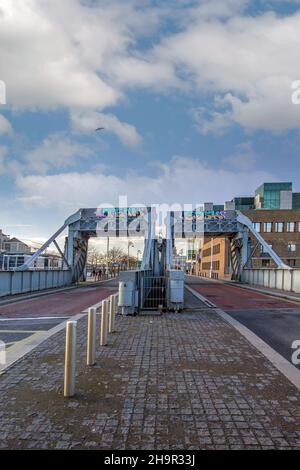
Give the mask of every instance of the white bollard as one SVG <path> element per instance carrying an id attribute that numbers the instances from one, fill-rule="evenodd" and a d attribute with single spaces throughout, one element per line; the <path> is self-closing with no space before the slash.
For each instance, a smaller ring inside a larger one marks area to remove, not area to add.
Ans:
<path id="1" fill-rule="evenodd" d="M 110 299 L 109 317 L 109 333 L 113 333 L 114 331 L 114 326 L 115 308 L 115 296 L 111 294 Z"/>
<path id="2" fill-rule="evenodd" d="M 105 346 L 107 343 L 108 320 L 108 301 L 106 300 L 105 299 L 102 303 L 101 325 L 100 336 L 100 346 Z"/>
<path id="3" fill-rule="evenodd" d="M 115 296 L 115 315 L 119 314 L 118 313 L 118 305 L 119 297 L 119 293 L 116 293 Z"/>
<path id="4" fill-rule="evenodd" d="M 77 321 L 68 321 L 66 324 L 66 335 L 65 358 L 64 383 L 64 397 L 70 397 L 74 396 L 75 392 L 75 381 L 76 359 L 76 347 L 77 325 Z"/>
<path id="5" fill-rule="evenodd" d="M 88 326 L 87 347 L 87 365 L 92 367 L 95 363 L 96 347 L 96 309 L 94 308 L 90 308 L 88 312 Z"/>

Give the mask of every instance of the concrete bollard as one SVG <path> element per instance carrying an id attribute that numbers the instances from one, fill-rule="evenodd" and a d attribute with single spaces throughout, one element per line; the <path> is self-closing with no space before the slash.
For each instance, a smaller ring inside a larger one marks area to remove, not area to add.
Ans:
<path id="1" fill-rule="evenodd" d="M 100 340 L 100 346 L 105 346 L 107 343 L 108 320 L 108 302 L 109 301 L 105 300 L 102 303 L 102 310 L 101 321 Z"/>
<path id="2" fill-rule="evenodd" d="M 87 347 L 87 365 L 92 367 L 95 363 L 96 347 L 96 309 L 94 308 L 90 308 L 88 312 L 88 326 Z"/>
<path id="3" fill-rule="evenodd" d="M 66 324 L 66 334 L 65 357 L 64 384 L 64 397 L 70 397 L 74 396 L 75 392 L 75 381 L 76 359 L 76 348 L 77 326 L 77 321 L 68 321 Z"/>
<path id="4" fill-rule="evenodd" d="M 115 308 L 115 296 L 111 294 L 110 299 L 109 317 L 109 333 L 113 333 L 114 331 L 114 326 Z"/>
<path id="5" fill-rule="evenodd" d="M 116 293 L 115 296 L 115 315 L 119 314 L 118 313 L 118 305 L 119 297 L 119 293 Z"/>

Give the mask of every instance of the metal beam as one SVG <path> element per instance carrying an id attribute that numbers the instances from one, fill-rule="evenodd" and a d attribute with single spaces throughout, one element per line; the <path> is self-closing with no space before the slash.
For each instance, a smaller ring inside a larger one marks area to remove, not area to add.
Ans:
<path id="1" fill-rule="evenodd" d="M 70 270 L 71 268 L 65 256 L 61 250 L 57 242 L 55 241 L 57 240 L 53 240 L 53 242 L 61 256 L 68 267 Z"/>
<path id="2" fill-rule="evenodd" d="M 60 229 L 51 236 L 36 253 L 35 253 L 22 265 L 15 270 L 17 271 L 24 271 L 28 269 L 34 262 L 50 245 L 69 225 L 79 220 L 80 220 L 80 216 L 81 210 L 80 210 L 70 216 L 64 223 Z"/>

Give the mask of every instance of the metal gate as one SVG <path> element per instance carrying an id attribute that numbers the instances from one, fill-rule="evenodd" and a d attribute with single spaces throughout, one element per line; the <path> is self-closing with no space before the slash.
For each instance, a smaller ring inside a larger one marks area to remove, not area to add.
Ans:
<path id="1" fill-rule="evenodd" d="M 161 277 L 147 276 L 147 275 L 143 277 L 142 302 L 142 309 L 151 310 L 157 310 L 159 306 L 166 307 L 166 281 L 165 277 Z"/>

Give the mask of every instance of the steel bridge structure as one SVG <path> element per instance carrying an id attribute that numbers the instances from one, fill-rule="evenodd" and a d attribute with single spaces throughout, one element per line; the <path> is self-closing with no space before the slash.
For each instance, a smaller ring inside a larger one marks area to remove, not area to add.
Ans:
<path id="1" fill-rule="evenodd" d="M 277 284 L 285 286 L 287 281 L 280 281 L 284 279 L 296 279 L 292 269 L 286 265 L 262 237 L 254 228 L 252 222 L 242 213 L 234 210 L 216 211 L 207 211 L 201 206 L 191 211 L 169 211 L 165 219 L 165 233 L 164 237 L 156 235 L 157 209 L 154 207 L 110 207 L 84 208 L 79 210 L 66 219 L 63 225 L 50 237 L 47 242 L 21 265 L 11 272 L 0 272 L 0 297 L 6 295 L 74 284 L 85 279 L 89 239 L 96 237 L 100 238 L 109 237 L 138 237 L 144 239 L 144 249 L 141 267 L 139 271 L 147 273 L 153 278 L 166 278 L 173 269 L 173 253 L 176 239 L 200 238 L 206 236 L 226 236 L 230 239 L 231 253 L 232 279 L 248 282 L 261 279 L 266 283 L 266 279 L 270 279 L 270 283 L 276 274 Z M 277 271 L 283 271 L 282 275 L 277 273 L 270 275 L 252 274 L 251 258 L 253 253 L 250 242 L 250 233 L 254 238 L 257 244 L 261 244 L 264 250 L 275 263 Z M 61 256 L 61 268 L 56 270 L 51 274 L 44 272 L 34 273 L 34 266 L 37 259 L 42 255 L 53 242 Z M 68 231 L 63 249 L 59 246 L 58 239 L 66 230 Z M 298 287 L 298 280 L 290 282 Z"/>
<path id="2" fill-rule="evenodd" d="M 218 236 L 225 235 L 229 237 L 231 242 L 232 264 L 233 274 L 236 279 L 240 276 L 243 268 L 250 267 L 251 253 L 249 242 L 250 232 L 265 251 L 275 263 L 278 268 L 285 269 L 292 269 L 287 266 L 258 232 L 254 228 L 251 220 L 239 211 L 205 211 L 197 208 L 193 211 L 169 212 L 166 219 L 166 237 L 162 238 L 156 236 L 156 211 L 154 207 L 114 208 L 103 208 L 81 209 L 67 218 L 63 225 L 21 266 L 15 270 L 20 271 L 25 271 L 29 269 L 37 258 L 45 252 L 50 245 L 54 243 L 62 258 L 63 268 L 72 271 L 72 282 L 77 282 L 84 276 L 88 250 L 89 239 L 93 237 L 139 237 L 144 238 L 144 250 L 141 270 L 152 270 L 154 275 L 163 275 L 165 270 L 173 268 L 173 251 L 175 239 L 200 238 L 206 235 Z M 64 251 L 59 246 L 56 239 L 68 228 Z"/>

